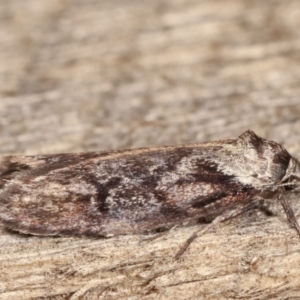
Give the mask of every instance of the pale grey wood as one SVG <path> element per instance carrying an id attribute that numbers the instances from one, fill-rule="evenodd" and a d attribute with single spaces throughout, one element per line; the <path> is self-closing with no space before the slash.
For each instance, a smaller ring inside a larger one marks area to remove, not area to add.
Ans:
<path id="1" fill-rule="evenodd" d="M 204 141 L 235 137 L 250 128 L 260 135 L 284 144 L 291 154 L 300 158 L 300 78 L 299 49 L 300 1 L 245 1 L 225 0 L 209 1 L 157 0 L 145 2 L 136 0 L 124 1 L 11 0 L 0 2 L 0 154 L 34 154 L 113 149 Z M 0 299 L 152 299 L 300 299 L 300 242 L 296 232 L 288 227 L 284 213 L 275 203 L 272 208 L 278 215 L 268 218 L 260 213 L 254 212 L 218 226 L 196 240 L 178 262 L 172 259 L 184 241 L 199 227 L 193 226 L 176 228 L 157 237 L 149 235 L 115 237 L 108 239 L 68 238 L 44 238 L 20 235 L 0 228 Z M 300 213 L 299 196 L 289 197 L 296 212 Z"/>

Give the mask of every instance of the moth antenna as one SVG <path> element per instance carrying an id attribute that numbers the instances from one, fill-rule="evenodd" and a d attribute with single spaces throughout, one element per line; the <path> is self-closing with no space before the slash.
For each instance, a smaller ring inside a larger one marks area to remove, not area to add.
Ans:
<path id="1" fill-rule="evenodd" d="M 285 183 L 275 184 L 265 184 L 260 186 L 263 188 L 274 187 L 279 188 L 277 187 L 292 186 L 300 186 L 300 184 L 296 182 L 289 182 Z"/>

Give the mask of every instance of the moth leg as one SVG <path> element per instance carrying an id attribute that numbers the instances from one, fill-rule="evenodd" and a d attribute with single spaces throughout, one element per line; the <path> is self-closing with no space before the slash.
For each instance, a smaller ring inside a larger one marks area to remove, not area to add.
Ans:
<path id="1" fill-rule="evenodd" d="M 263 205 L 264 200 L 260 198 L 255 200 L 254 200 L 244 206 L 240 206 L 233 210 L 223 212 L 223 213 L 215 218 L 212 222 L 213 223 L 208 224 L 203 230 L 194 232 L 192 236 L 188 239 L 175 256 L 175 259 L 178 260 L 184 253 L 193 241 L 199 236 L 200 236 L 217 224 L 231 219 L 236 217 L 246 212 L 247 211 L 254 209 L 261 209 L 268 214 L 268 215 L 273 213 L 267 208 L 267 207 Z M 299 235 L 300 233 L 300 226 L 299 228 Z"/>
<path id="2" fill-rule="evenodd" d="M 300 236 L 300 227 L 298 222 L 297 221 L 293 211 L 288 202 L 285 198 L 280 195 L 278 197 L 285 212 L 287 216 L 288 221 L 291 227 L 295 228 L 299 236 Z"/>

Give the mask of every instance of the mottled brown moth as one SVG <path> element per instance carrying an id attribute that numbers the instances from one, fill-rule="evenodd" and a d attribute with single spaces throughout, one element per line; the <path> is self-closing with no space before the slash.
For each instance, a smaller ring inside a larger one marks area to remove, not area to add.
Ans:
<path id="1" fill-rule="evenodd" d="M 294 158 L 279 144 L 259 137 L 250 129 L 235 139 L 196 144 L 117 151 L 27 156 L 8 156 L 0 158 L 0 222 L 5 226 L 14 230 L 35 235 L 54 236 L 76 235 L 97 236 L 105 236 L 147 232 L 176 225 L 208 216 L 218 217 L 221 222 L 255 206 L 258 201 L 273 197 L 280 200 L 287 214 L 289 222 L 300 234 L 300 229 L 292 211 L 285 199 L 279 196 L 288 191 L 296 191 L 300 180 L 300 163 Z"/>

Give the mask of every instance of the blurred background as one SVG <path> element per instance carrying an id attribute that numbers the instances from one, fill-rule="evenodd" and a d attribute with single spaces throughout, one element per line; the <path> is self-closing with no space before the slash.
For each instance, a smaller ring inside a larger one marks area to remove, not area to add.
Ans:
<path id="1" fill-rule="evenodd" d="M 300 149 L 300 63 L 300 2 L 296 0 L 277 1 L 243 0 L 173 0 L 166 1 L 114 0 L 106 1 L 84 0 L 71 1 L 67 0 L 12 0 L 0 2 L 0 154 L 32 154 L 114 149 L 207 141 L 235 137 L 248 128 L 252 129 L 258 134 L 284 144 L 292 153 Z"/>
<path id="2" fill-rule="evenodd" d="M 296 157 L 300 157 L 300 0 L 153 0 L 149 1 L 135 0 L 10 0 L 0 2 L 0 154 L 36 154 L 103 150 L 199 142 L 236 137 L 249 128 L 261 136 L 281 143 Z M 125 236 L 112 239 L 41 238 L 14 234 L 0 227 L 0 299 L 101 299 L 137 299 L 187 299 L 299 299 L 299 240 L 294 230 L 289 229 L 282 211 L 282 218 L 259 218 L 252 222 L 250 218 L 239 219 L 195 243 L 181 263 L 173 262 L 174 255 L 196 228 L 183 228 L 166 233 L 161 239 L 144 244 L 139 236 Z M 80 297 L 86 293 L 95 297 Z"/>

